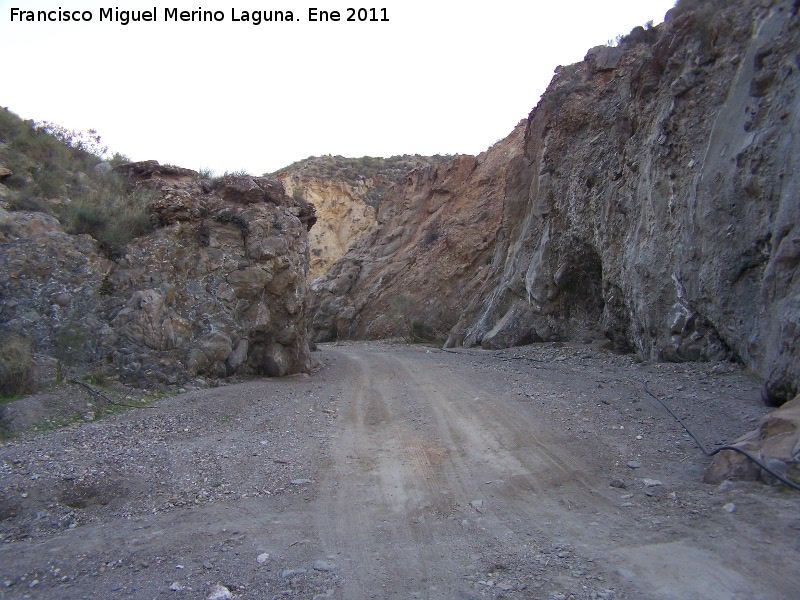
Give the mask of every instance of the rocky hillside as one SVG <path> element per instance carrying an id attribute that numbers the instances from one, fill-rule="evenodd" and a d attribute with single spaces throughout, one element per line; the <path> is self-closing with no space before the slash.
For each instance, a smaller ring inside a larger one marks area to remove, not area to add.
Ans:
<path id="1" fill-rule="evenodd" d="M 535 341 L 608 339 L 615 348 L 655 360 L 689 360 L 736 357 L 765 379 L 767 396 L 776 404 L 793 397 L 800 386 L 800 281 L 796 276 L 800 252 L 797 157 L 800 153 L 799 32 L 798 3 L 790 1 L 719 0 L 704 3 L 681 0 L 658 28 L 636 28 L 616 46 L 593 48 L 582 63 L 558 68 L 549 88 L 525 122 L 507 139 L 479 157 L 458 157 L 447 164 L 413 173 L 378 216 L 379 228 L 352 248 L 315 287 L 312 321 L 314 339 L 383 336 L 413 325 L 447 333 L 447 345 L 501 347 Z"/>
<path id="2" fill-rule="evenodd" d="M 133 190 L 146 190 L 151 199 L 147 207 L 154 230 L 112 250 L 88 234 L 67 234 L 58 219 L 43 212 L 0 209 L 0 337 L 17 336 L 27 342 L 39 356 L 57 362 L 59 368 L 80 373 L 99 372 L 144 386 L 180 383 L 196 377 L 219 378 L 235 373 L 282 375 L 308 370 L 310 361 L 305 319 L 308 230 L 314 222 L 313 207 L 285 195 L 282 184 L 274 178 L 228 176 L 212 180 L 200 178 L 195 171 L 150 162 L 121 164 L 113 170 Z"/>
<path id="3" fill-rule="evenodd" d="M 403 180 L 409 171 L 425 166 L 439 164 L 446 161 L 449 157 L 435 156 L 406 155 L 387 158 L 362 157 L 357 159 L 338 156 L 312 157 L 292 164 L 274 174 L 284 185 L 288 195 L 306 200 L 315 206 L 318 223 L 310 233 L 311 257 L 308 277 L 312 279 L 321 275 L 359 239 L 374 228 L 376 223 L 376 210 L 381 199 L 394 184 Z"/>

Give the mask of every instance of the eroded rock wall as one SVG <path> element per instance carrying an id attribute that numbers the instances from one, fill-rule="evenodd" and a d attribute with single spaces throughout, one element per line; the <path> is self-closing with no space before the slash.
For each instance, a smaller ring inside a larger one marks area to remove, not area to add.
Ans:
<path id="1" fill-rule="evenodd" d="M 30 340 L 38 351 L 81 369 L 99 369 L 143 385 L 181 382 L 195 377 L 220 378 L 236 373 L 254 373 L 279 376 L 308 370 L 310 365 L 305 308 L 307 299 L 308 231 L 314 220 L 313 207 L 286 196 L 281 182 L 271 178 L 225 177 L 218 180 L 201 180 L 195 172 L 146 161 L 119 167 L 132 184 L 151 187 L 157 195 L 148 209 L 159 225 L 155 232 L 130 242 L 124 255 L 111 260 L 98 251 L 98 245 L 89 235 L 67 235 L 54 218 L 38 213 L 0 212 L 3 239 L 0 263 L 0 327 L 5 335 L 16 333 Z"/>
<path id="2" fill-rule="evenodd" d="M 310 313 L 312 335 L 316 341 L 356 338 L 379 338 L 392 336 L 445 337 L 489 275 L 503 218 L 503 198 L 517 162 L 522 157 L 524 126 L 522 122 L 511 136 L 480 157 L 460 156 L 447 163 L 417 169 L 408 174 L 403 182 L 396 184 L 380 201 L 376 228 L 358 241 L 324 276 L 313 281 L 313 302 Z"/>
<path id="3" fill-rule="evenodd" d="M 477 310 L 465 315 L 451 335 L 450 344 L 512 345 L 528 339 L 564 339 L 597 326 L 619 347 L 657 360 L 692 360 L 736 355 L 765 378 L 770 395 L 778 402 L 794 397 L 800 381 L 798 248 L 800 216 L 797 189 L 798 111 L 798 15 L 791 2 L 715 2 L 693 11 L 674 11 L 659 30 L 632 35 L 620 48 L 591 50 L 584 62 L 560 69 L 529 120 L 526 135 L 525 198 L 506 198 L 507 203 L 520 205 L 518 226 L 505 222 L 510 233 L 502 279 Z"/>
<path id="4" fill-rule="evenodd" d="M 618 47 L 594 47 L 581 63 L 559 68 L 547 92 L 519 131 L 478 159 L 461 158 L 439 169 L 443 175 L 416 173 L 380 205 L 378 231 L 358 244 L 314 290 L 313 336 L 379 337 L 397 331 L 386 321 L 392 299 L 407 293 L 419 299 L 417 315 L 432 322 L 431 303 L 453 320 L 447 344 L 495 348 L 542 340 L 610 340 L 616 348 L 656 360 L 698 360 L 737 357 L 765 379 L 767 395 L 777 404 L 794 397 L 800 385 L 800 206 L 798 190 L 800 143 L 800 20 L 796 1 L 720 0 L 707 2 L 681 2 L 660 27 L 634 30 Z M 462 221 L 472 220 L 459 237 L 436 238 L 434 245 L 457 242 L 460 250 L 432 252 L 421 243 L 431 219 L 424 214 L 428 205 L 439 218 L 434 230 L 446 232 Z M 472 171 L 453 186 L 433 182 L 461 170 Z M 474 226 L 477 215 L 487 214 L 486 226 Z M 454 264 L 471 271 L 453 278 Z M 429 179 L 417 194 L 414 184 Z"/>
<path id="5" fill-rule="evenodd" d="M 374 187 L 371 179 L 351 183 L 343 180 L 317 178 L 294 172 L 285 172 L 276 176 L 284 185 L 287 195 L 300 197 L 314 205 L 316 210 L 317 224 L 309 233 L 310 249 L 309 279 L 313 279 L 325 273 L 333 263 L 340 259 L 351 246 L 376 226 L 376 209 L 366 203 L 368 193 Z"/>

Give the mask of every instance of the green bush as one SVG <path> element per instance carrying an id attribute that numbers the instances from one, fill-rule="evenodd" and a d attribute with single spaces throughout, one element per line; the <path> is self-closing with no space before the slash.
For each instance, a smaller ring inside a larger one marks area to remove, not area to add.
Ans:
<path id="1" fill-rule="evenodd" d="M 83 326 L 70 319 L 71 320 L 54 335 L 52 341 L 56 351 L 56 381 L 60 382 L 67 378 L 69 370 L 77 361 L 77 356 L 81 351 L 86 342 L 87 336 L 87 331 Z"/>
<path id="2" fill-rule="evenodd" d="M 146 208 L 151 196 L 149 191 L 140 190 L 130 193 L 114 188 L 119 182 L 115 182 L 104 190 L 88 194 L 84 200 L 70 204 L 63 211 L 61 216 L 67 232 L 75 234 L 88 234 L 101 243 L 101 248 L 109 257 L 122 255 L 125 244 L 136 238 L 153 231 L 153 224 Z M 115 174 L 112 178 L 117 179 Z"/>
<path id="3" fill-rule="evenodd" d="M 69 206 L 67 213 L 68 220 L 67 225 L 69 232 L 77 234 L 88 234 L 98 240 L 102 238 L 102 234 L 108 226 L 110 221 L 109 216 L 103 212 L 99 206 L 85 202 L 81 202 Z"/>
<path id="4" fill-rule="evenodd" d="M 36 367 L 29 344 L 23 339 L 17 336 L 10 336 L 0 343 L 0 397 L 11 397 L 32 393 L 35 388 L 35 377 Z"/>
<path id="5" fill-rule="evenodd" d="M 114 152 L 108 162 L 112 167 L 118 166 L 118 165 L 130 163 L 131 159 L 127 156 L 118 152 Z"/>

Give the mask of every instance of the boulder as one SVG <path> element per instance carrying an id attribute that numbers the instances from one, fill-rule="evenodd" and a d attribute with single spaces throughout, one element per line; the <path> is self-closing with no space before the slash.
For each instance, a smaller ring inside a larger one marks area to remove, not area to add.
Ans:
<path id="1" fill-rule="evenodd" d="M 800 395 L 777 410 L 763 417 L 759 427 L 736 440 L 732 445 L 738 447 L 756 457 L 781 474 L 800 483 Z M 742 454 L 729 450 L 724 450 L 716 455 L 704 476 L 705 483 L 717 484 L 727 479 L 738 479 L 753 480 L 761 478 L 770 481 L 770 476 Z"/>

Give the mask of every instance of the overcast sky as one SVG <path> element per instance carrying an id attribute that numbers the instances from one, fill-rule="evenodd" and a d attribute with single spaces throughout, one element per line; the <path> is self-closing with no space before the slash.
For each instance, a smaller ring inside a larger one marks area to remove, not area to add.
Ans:
<path id="1" fill-rule="evenodd" d="M 273 171 L 310 155 L 385 156 L 400 154 L 477 154 L 505 136 L 534 107 L 558 65 L 581 61 L 588 50 L 651 20 L 659 24 L 675 0 L 584 0 L 546 2 L 497 0 L 481 3 L 445 0 L 379 0 L 359 4 L 342 0 L 285 0 L 272 3 L 239 0 L 181 2 L 177 0 L 100 2 L 77 0 L 0 0 L 0 103 L 24 118 L 56 122 L 73 129 L 96 128 L 110 147 L 136 160 L 154 159 L 194 169 L 209 168 L 218 173 L 243 169 L 255 174 Z M 91 22 L 11 22 L 11 9 L 91 11 Z M 157 22 L 132 23 L 100 22 L 101 7 L 128 10 L 156 10 Z M 232 21 L 232 12 L 270 10 L 292 11 L 296 22 L 249 23 Z M 222 22 L 164 22 L 164 9 L 195 10 L 222 10 Z M 385 7 L 389 22 L 346 22 L 349 7 L 375 7 L 379 19 Z M 311 8 L 341 11 L 341 22 L 309 22 Z"/>

